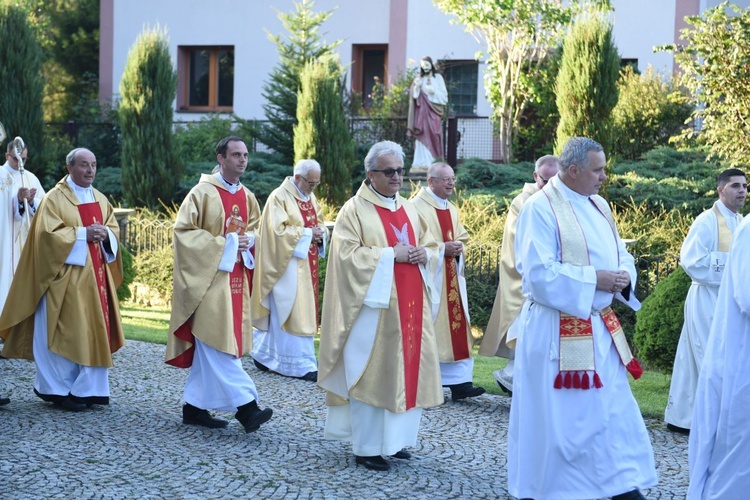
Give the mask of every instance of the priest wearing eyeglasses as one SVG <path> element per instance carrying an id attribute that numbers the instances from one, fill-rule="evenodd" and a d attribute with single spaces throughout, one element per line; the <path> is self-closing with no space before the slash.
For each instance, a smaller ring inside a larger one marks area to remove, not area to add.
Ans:
<path id="1" fill-rule="evenodd" d="M 403 448 L 415 446 L 423 409 L 443 403 L 436 339 L 431 319 L 432 299 L 435 295 L 431 289 L 439 259 L 438 245 L 412 203 L 399 195 L 403 177 L 403 152 L 401 146 L 388 140 L 374 144 L 365 158 L 366 179 L 354 197 L 345 203 L 338 215 L 329 253 L 321 325 L 318 384 L 328 391 L 325 438 L 351 441 L 356 463 L 372 470 L 386 471 L 391 465 L 384 457 L 407 459 L 412 455 Z"/>
<path id="2" fill-rule="evenodd" d="M 319 257 L 325 257 L 327 234 L 320 206 L 312 190 L 320 184 L 321 167 L 316 160 L 304 159 L 295 164 L 293 177 L 287 177 L 280 186 L 271 193 L 263 209 L 256 246 L 256 263 L 252 298 L 254 333 L 252 356 L 257 367 L 263 371 L 268 371 L 313 382 L 317 381 L 317 364 L 314 345 L 314 337 L 318 329 Z"/>
<path id="3" fill-rule="evenodd" d="M 432 318 L 435 328 L 440 364 L 442 385 L 451 389 L 451 398 L 456 401 L 484 394 L 486 389 L 472 385 L 474 361 L 472 354 L 474 339 L 471 331 L 466 284 L 464 273 L 464 246 L 468 243 L 469 235 L 459 219 L 458 208 L 448 200 L 454 191 L 456 179 L 452 168 L 447 163 L 433 163 L 427 170 L 428 187 L 422 187 L 411 201 L 419 213 L 426 221 L 436 240 L 442 244 L 443 258 L 436 274 L 435 289 L 439 294 L 439 303 L 432 311 Z"/>

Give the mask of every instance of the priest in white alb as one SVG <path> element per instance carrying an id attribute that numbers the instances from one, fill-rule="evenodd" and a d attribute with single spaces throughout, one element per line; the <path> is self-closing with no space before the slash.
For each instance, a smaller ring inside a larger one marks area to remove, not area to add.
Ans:
<path id="1" fill-rule="evenodd" d="M 750 217 L 746 216 L 734 234 L 717 300 L 715 312 L 698 381 L 689 444 L 690 481 L 687 496 L 688 500 L 718 500 L 747 498 L 750 487 L 750 427 L 747 422 L 750 411 L 750 287 L 750 267 L 747 262 L 750 251 Z"/>
<path id="2" fill-rule="evenodd" d="M 413 205 L 399 195 L 404 171 L 402 148 L 396 143 L 385 140 L 372 146 L 365 159 L 366 177 L 355 196 L 346 202 L 339 212 L 333 232 L 328 260 L 322 313 L 318 384 L 328 392 L 325 438 L 351 441 L 356 463 L 372 470 L 385 471 L 391 466 L 384 456 L 407 460 L 412 455 L 403 448 L 415 446 L 423 408 L 440 405 L 443 401 L 436 341 L 431 316 L 433 294 L 429 291 L 439 259 L 438 247 Z"/>
<path id="3" fill-rule="evenodd" d="M 452 168 L 447 163 L 434 163 L 427 169 L 427 178 L 428 186 L 421 188 L 411 200 L 418 212 L 426 221 L 436 241 L 442 243 L 443 259 L 436 275 L 435 289 L 440 295 L 439 305 L 433 309 L 432 314 L 438 346 L 442 386 L 450 388 L 452 400 L 457 401 L 485 394 L 485 388 L 473 385 L 474 356 L 472 351 L 474 340 L 471 330 L 466 281 L 464 274 L 465 263 L 464 256 L 464 246 L 468 243 L 469 234 L 460 221 L 458 208 L 448 200 L 453 193 L 456 179 Z"/>
<path id="4" fill-rule="evenodd" d="M 717 178 L 718 199 L 711 208 L 700 214 L 692 224 L 680 251 L 680 264 L 692 280 L 684 305 L 684 321 L 675 357 L 668 402 L 665 412 L 665 420 L 669 429 L 678 432 L 687 433 L 691 428 L 694 398 L 721 281 L 733 233 L 742 221 L 742 217 L 739 213 L 747 197 L 747 181 L 744 173 L 737 168 L 724 170 Z"/>
<path id="5" fill-rule="evenodd" d="M 269 195 L 262 213 L 256 245 L 256 258 L 252 302 L 252 312 L 254 331 L 252 356 L 257 367 L 263 371 L 271 370 L 276 373 L 313 382 L 317 381 L 317 363 L 315 355 L 314 337 L 318 330 L 319 256 L 325 257 L 327 235 L 321 208 L 312 190 L 320 184 L 321 168 L 316 160 L 304 159 L 295 164 L 293 177 L 287 177 L 280 186 Z"/>
<path id="6" fill-rule="evenodd" d="M 643 499 L 640 489 L 657 485 L 653 450 L 646 427 L 628 382 L 628 372 L 638 379 L 643 371 L 630 351 L 622 328 L 610 305 L 616 299 L 637 310 L 640 305 L 633 292 L 636 278 L 634 263 L 619 235 L 609 206 L 597 193 L 605 179 L 606 157 L 600 144 L 585 137 L 571 137 L 560 154 L 560 172 L 539 192 L 529 198 L 519 213 L 517 232 L 525 236 L 515 241 L 516 266 L 521 276 L 525 300 L 519 319 L 523 325 L 518 335 L 515 357 L 516 366 L 508 434 L 508 470 L 509 492 L 517 498 L 572 500 L 607 497 L 619 500 Z"/>

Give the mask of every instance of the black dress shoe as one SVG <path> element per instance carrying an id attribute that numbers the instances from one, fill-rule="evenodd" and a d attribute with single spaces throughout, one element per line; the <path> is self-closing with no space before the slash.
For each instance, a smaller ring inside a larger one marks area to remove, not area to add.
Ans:
<path id="1" fill-rule="evenodd" d="M 253 358 L 254 365 L 260 370 L 264 372 L 268 372 L 269 370 L 269 368 L 263 364 L 254 359 Z"/>
<path id="2" fill-rule="evenodd" d="M 400 459 L 410 459 L 412 456 L 412 454 L 404 449 L 403 449 L 392 455 L 389 455 L 393 458 Z"/>
<path id="3" fill-rule="evenodd" d="M 189 425 L 197 425 L 209 428 L 225 428 L 229 423 L 225 420 L 212 417 L 210 413 L 207 410 L 198 408 L 187 403 L 183 407 L 183 423 Z"/>
<path id="4" fill-rule="evenodd" d="M 646 500 L 646 497 L 637 489 L 634 490 L 623 494 L 617 495 L 612 497 L 612 500 Z"/>
<path id="5" fill-rule="evenodd" d="M 310 372 L 300 377 L 296 377 L 302 380 L 313 382 L 317 382 L 318 374 L 317 370 L 312 372 Z"/>
<path id="6" fill-rule="evenodd" d="M 690 433 L 690 429 L 685 428 L 681 427 L 668 423 L 667 422 L 666 428 L 670 431 L 682 434 L 689 435 Z"/>
<path id="7" fill-rule="evenodd" d="M 78 412 L 85 410 L 87 408 L 86 404 L 78 401 L 72 396 L 67 396 L 62 398 L 59 402 L 61 407 L 69 411 Z"/>
<path id="8" fill-rule="evenodd" d="M 1 399 L 0 397 L 0 406 L 2 406 L 6 405 L 10 403 L 10 399 L 6 397 L 2 397 Z"/>
<path id="9" fill-rule="evenodd" d="M 355 460 L 357 465 L 362 465 L 366 468 L 371 470 L 382 471 L 386 471 L 390 469 L 390 465 L 385 460 L 382 456 L 378 455 L 379 456 L 355 456 Z"/>
<path id="10" fill-rule="evenodd" d="M 471 397 L 475 397 L 483 394 L 486 392 L 484 388 L 476 386 L 476 388 L 470 381 L 465 383 L 452 385 L 448 386 L 451 391 L 451 397 L 453 401 L 457 401 Z"/>
<path id="11" fill-rule="evenodd" d="M 269 408 L 260 410 L 255 399 L 253 401 L 238 408 L 235 418 L 243 425 L 246 433 L 250 433 L 258 430 L 260 426 L 270 420 L 273 414 L 273 410 Z"/>

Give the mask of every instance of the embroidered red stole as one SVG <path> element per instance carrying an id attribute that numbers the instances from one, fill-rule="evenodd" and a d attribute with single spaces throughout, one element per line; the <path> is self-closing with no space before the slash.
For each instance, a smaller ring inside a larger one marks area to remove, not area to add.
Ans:
<path id="1" fill-rule="evenodd" d="M 97 285 L 98 294 L 100 301 L 100 305 L 103 315 L 108 337 L 111 344 L 110 319 L 110 292 L 106 275 L 106 263 L 100 242 L 87 242 L 88 248 Z M 84 227 L 88 227 L 95 223 L 102 224 L 103 219 L 100 205 L 96 202 L 78 204 L 78 212 Z"/>
<path id="2" fill-rule="evenodd" d="M 458 274 L 456 257 L 444 257 L 447 307 L 450 336 L 453 350 L 454 360 L 459 361 L 470 357 L 469 348 L 467 340 L 467 324 L 458 283 Z M 435 208 L 444 242 L 453 241 L 453 223 L 449 209 L 441 209 Z"/>
<path id="3" fill-rule="evenodd" d="M 417 392 L 421 351 L 424 294 L 422 279 L 418 266 L 408 263 L 394 263 L 394 278 L 398 303 L 404 361 L 405 398 L 407 410 L 416 407 Z M 405 209 L 401 206 L 396 212 L 392 212 L 386 208 L 375 206 L 384 228 L 389 247 L 394 246 L 400 241 L 416 246 L 416 240 L 412 226 Z"/>
<path id="4" fill-rule="evenodd" d="M 559 371 L 553 383 L 554 389 L 571 388 L 585 390 L 591 388 L 588 372 L 593 372 L 593 386 L 600 389 L 603 385 L 596 370 L 594 351 L 593 329 L 590 316 L 585 320 L 560 312 L 559 353 Z M 542 191 L 548 199 L 557 222 L 560 241 L 562 262 L 580 266 L 590 265 L 587 242 L 572 205 L 555 186 L 551 185 Z M 643 371 L 638 361 L 633 357 L 618 319 L 611 307 L 607 307 L 600 313 L 620 358 L 628 371 L 636 380 L 642 375 Z M 609 209 L 600 198 L 590 197 L 589 200 L 607 221 L 612 231 L 613 238 L 617 239 L 616 227 Z"/>
<path id="5" fill-rule="evenodd" d="M 237 346 L 238 357 L 242 357 L 243 349 L 242 339 L 243 329 L 243 302 L 244 280 L 248 279 L 248 285 L 252 294 L 252 283 L 253 271 L 246 268 L 239 256 L 229 277 L 229 284 L 231 293 L 234 333 Z M 216 187 L 220 195 L 226 219 L 225 228 L 225 234 L 235 228 L 235 232 L 244 233 L 244 227 L 240 230 L 241 225 L 231 219 L 237 218 L 245 222 L 245 227 L 248 220 L 248 214 L 247 201 L 244 189 L 240 187 L 233 195 L 229 191 Z"/>
<path id="6" fill-rule="evenodd" d="M 319 306 L 318 302 L 319 298 L 319 272 L 318 249 L 317 243 L 312 240 L 308 252 L 308 259 L 312 280 L 312 285 L 314 294 L 316 314 L 315 316 L 317 322 Z M 312 228 L 317 227 L 318 223 L 317 215 L 314 207 L 311 201 L 305 201 L 295 198 L 301 214 L 304 223 L 304 227 Z"/>

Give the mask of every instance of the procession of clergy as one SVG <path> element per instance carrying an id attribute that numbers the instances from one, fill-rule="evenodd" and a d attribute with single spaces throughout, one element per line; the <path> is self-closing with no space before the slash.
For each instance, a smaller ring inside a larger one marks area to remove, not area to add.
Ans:
<path id="1" fill-rule="evenodd" d="M 259 392 L 240 360 L 249 351 L 258 369 L 317 383 L 327 393 L 326 439 L 350 441 L 356 464 L 372 470 L 389 470 L 389 459 L 407 460 L 416 444 L 423 409 L 443 404 L 443 387 L 449 387 L 454 402 L 483 394 L 485 389 L 473 385 L 473 345 L 464 272 L 468 235 L 450 198 L 457 180 L 450 165 L 434 162 L 427 170 L 427 184 L 410 201 L 401 196 L 405 157 L 400 145 L 386 140 L 372 146 L 364 161 L 366 180 L 339 211 L 333 233 L 327 231 L 314 190 L 321 182 L 321 164 L 303 159 L 268 199 L 262 212 L 254 194 L 239 181 L 249 158 L 243 139 L 230 135 L 216 145 L 217 169 L 201 178 L 182 203 L 175 223 L 173 297 L 165 362 L 190 370 L 184 388 L 183 423 L 217 428 L 229 425 L 208 410 L 231 411 L 247 433 L 257 431 L 274 413 L 259 406 Z M 603 147 L 589 138 L 572 137 L 558 157 L 544 156 L 536 163 L 533 180 L 510 205 L 504 232 L 498 292 L 480 354 L 510 358 L 505 368 L 494 373 L 499 385 L 512 396 L 508 436 L 508 489 L 514 497 L 542 499 L 645 498 L 640 491 L 658 484 L 650 439 L 627 378 L 643 373 L 610 306 L 614 298 L 637 310 L 635 261 L 627 252 L 607 202 L 597 194 L 606 177 Z M 34 175 L 17 167 L 26 160 L 9 146 L 0 181 L 2 252 L 0 337 L 5 340 L 2 356 L 35 360 L 37 370 L 33 391 L 43 400 L 73 412 L 109 402 L 108 369 L 113 366 L 112 354 L 124 345 L 116 290 L 123 278 L 114 208 L 92 185 L 97 171 L 95 153 L 78 147 L 66 156 L 67 175 L 45 195 Z M 690 429 L 690 498 L 739 498 L 750 485 L 750 432 L 743 423 L 750 407 L 749 361 L 750 295 L 744 285 L 750 281 L 750 228 L 738 213 L 747 195 L 746 177 L 733 168 L 718 177 L 719 201 L 692 226 L 680 257 L 692 279 L 667 416 L 674 414 L 677 429 Z M 327 257 L 325 291 L 319 305 L 319 257 Z M 317 362 L 313 338 L 321 328 Z M 691 357 L 692 366 L 681 368 L 680 357 Z"/>

